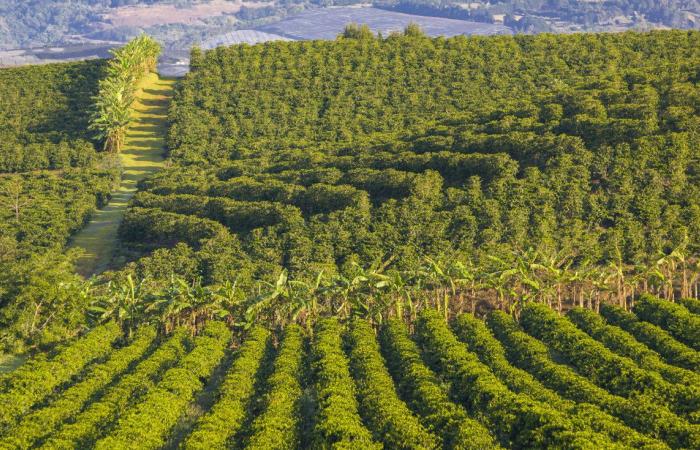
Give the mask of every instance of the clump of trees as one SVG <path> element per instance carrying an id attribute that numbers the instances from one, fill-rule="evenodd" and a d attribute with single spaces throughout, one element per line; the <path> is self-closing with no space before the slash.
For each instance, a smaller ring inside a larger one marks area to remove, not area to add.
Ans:
<path id="1" fill-rule="evenodd" d="M 143 77 L 156 70 L 158 56 L 160 55 L 161 45 L 147 35 L 141 35 L 119 49 L 112 52 L 113 58 L 109 60 L 106 77 L 99 82 L 99 92 L 95 99 L 95 109 L 90 126 L 104 143 L 104 150 L 117 153 L 121 151 L 129 122 L 131 118 L 132 106 L 139 83 Z"/>

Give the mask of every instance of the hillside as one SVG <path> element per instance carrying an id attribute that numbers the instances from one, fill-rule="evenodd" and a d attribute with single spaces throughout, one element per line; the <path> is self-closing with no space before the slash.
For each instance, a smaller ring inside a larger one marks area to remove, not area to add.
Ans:
<path id="1" fill-rule="evenodd" d="M 350 25 L 333 41 L 282 42 L 191 50 L 191 73 L 179 80 L 161 79 L 155 72 L 162 45 L 142 34 L 104 60 L 0 70 L 0 411 L 0 448 L 196 449 L 201 448 L 292 449 L 302 448 L 481 449 L 686 449 L 700 445 L 700 31 L 663 31 L 639 33 L 430 38 L 415 24 L 398 33 L 376 37 L 367 26 Z"/>
<path id="2" fill-rule="evenodd" d="M 550 285 L 564 297 L 576 296 L 577 283 L 557 282 L 558 270 L 586 274 L 583 291 L 591 291 L 599 275 L 621 299 L 644 285 L 665 289 L 679 273 L 664 272 L 663 280 L 651 274 L 661 257 L 677 250 L 686 256 L 686 270 L 698 253 L 698 119 L 698 33 L 661 32 L 642 34 L 430 39 L 420 34 L 379 40 L 367 38 L 220 48 L 194 57 L 193 72 L 184 79 L 171 108 L 170 155 L 172 167 L 149 180 L 132 204 L 120 233 L 123 239 L 147 251 L 183 243 L 133 266 L 139 276 L 153 278 L 149 265 L 171 265 L 181 276 L 217 284 L 233 277 L 244 287 L 262 278 L 272 283 L 283 268 L 293 277 L 311 282 L 322 271 L 326 277 L 358 276 L 358 268 L 395 268 L 411 279 L 424 268 L 426 257 L 443 267 L 461 263 L 485 290 L 504 284 L 503 300 L 516 301 L 524 292 L 551 299 Z M 535 287 L 513 276 L 491 281 L 488 276 L 522 264 L 539 280 Z M 612 267 L 623 269 L 621 280 Z"/>
<path id="3" fill-rule="evenodd" d="M 325 2 L 314 0 L 277 1 L 207 0 L 34 0 L 28 1 L 0 0 L 0 50 L 36 47 L 53 47 L 74 44 L 95 44 L 110 45 L 126 41 L 144 30 L 167 46 L 174 45 L 179 51 L 196 42 L 205 42 L 214 37 L 239 29 L 252 29 L 268 23 L 272 28 L 286 30 L 286 36 L 318 36 L 319 32 L 340 20 L 342 25 L 350 22 L 373 23 L 373 30 L 399 29 L 407 24 L 397 16 L 391 16 L 387 11 L 410 14 L 427 29 L 431 26 L 427 16 L 470 21 L 472 32 L 490 34 L 498 29 L 525 32 L 618 31 L 632 29 L 673 28 L 700 28 L 700 3 L 696 0 L 669 0 L 661 2 L 641 0 L 589 1 L 565 0 L 501 0 L 479 1 L 445 0 L 349 0 Z M 354 14 L 347 6 L 371 6 L 385 10 Z M 436 21 L 434 26 L 446 29 L 459 29 L 459 25 Z M 303 23 L 316 18 L 318 30 L 304 27 Z M 373 16 L 386 16 L 380 21 Z M 397 21 L 401 22 L 399 27 L 392 26 Z M 305 17 L 296 17 L 301 11 Z M 285 20 L 290 15 L 291 22 Z"/>

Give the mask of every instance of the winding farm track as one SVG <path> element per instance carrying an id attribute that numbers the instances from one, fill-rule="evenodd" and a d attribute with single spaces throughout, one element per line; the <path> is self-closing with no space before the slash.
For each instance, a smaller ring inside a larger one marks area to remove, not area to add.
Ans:
<path id="1" fill-rule="evenodd" d="M 137 191 L 139 182 L 162 168 L 164 164 L 164 156 L 166 142 L 168 106 L 172 97 L 175 80 L 160 77 L 156 74 L 150 74 L 143 82 L 134 105 L 133 120 L 129 127 L 121 155 L 123 170 L 121 182 L 107 206 L 95 212 L 87 225 L 73 237 L 69 247 L 83 249 L 84 253 L 77 262 L 77 272 L 86 277 L 102 272 L 108 268 L 117 247 L 118 240 L 117 233 L 129 201 Z"/>

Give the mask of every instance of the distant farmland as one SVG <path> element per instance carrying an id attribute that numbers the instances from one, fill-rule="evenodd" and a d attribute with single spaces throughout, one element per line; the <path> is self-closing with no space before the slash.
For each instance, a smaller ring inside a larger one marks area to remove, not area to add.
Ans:
<path id="1" fill-rule="evenodd" d="M 366 24 L 375 32 L 381 32 L 385 35 L 392 31 L 401 31 L 410 22 L 417 23 L 429 35 L 434 36 L 477 35 L 512 34 L 511 30 L 507 27 L 499 25 L 442 18 L 422 16 L 387 11 L 375 8 L 343 7 L 339 8 L 327 8 L 307 11 L 278 22 L 258 27 L 257 30 L 297 40 L 324 39 L 334 39 L 348 23 Z"/>

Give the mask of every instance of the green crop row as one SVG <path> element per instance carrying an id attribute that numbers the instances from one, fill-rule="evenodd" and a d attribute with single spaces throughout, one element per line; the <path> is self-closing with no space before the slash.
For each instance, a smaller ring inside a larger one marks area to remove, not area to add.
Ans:
<path id="1" fill-rule="evenodd" d="M 412 408 L 418 412 L 430 429 L 443 438 L 443 448 L 460 450 L 498 448 L 498 444 L 487 428 L 475 419 L 470 417 L 463 407 L 450 401 L 449 396 L 437 377 L 422 361 L 419 348 L 411 339 L 403 322 L 392 319 L 382 330 L 380 337 L 385 353 L 388 366 L 397 383 L 397 387 Z"/>
<path id="2" fill-rule="evenodd" d="M 686 447 L 689 442 L 696 442 L 697 438 L 694 434 L 693 427 L 673 414 L 665 407 L 657 405 L 647 397 L 637 396 L 634 401 L 608 393 L 605 389 L 599 387 L 567 366 L 555 363 L 551 358 L 548 348 L 538 340 L 528 335 L 519 328 L 512 318 L 503 313 L 490 313 L 487 322 L 489 327 L 508 351 L 509 360 L 518 366 L 534 374 L 540 381 L 566 398 L 578 402 L 596 405 L 611 415 L 619 418 L 628 426 L 641 432 L 663 440 L 673 447 Z M 640 440 L 638 445 L 653 447 L 653 443 L 646 443 Z M 622 436 L 621 431 L 616 434 Z"/>
<path id="3" fill-rule="evenodd" d="M 300 400 L 303 393 L 301 381 L 303 372 L 304 348 L 303 330 L 297 325 L 291 325 L 286 328 L 284 338 L 278 355 L 274 363 L 273 372 L 268 381 L 269 390 L 265 398 L 266 410 L 252 423 L 252 434 L 246 448 L 253 449 L 294 449 L 299 448 L 300 440 Z"/>
<path id="4" fill-rule="evenodd" d="M 58 398 L 47 406 L 25 415 L 17 425 L 11 429 L 7 436 L 0 440 L 0 448 L 28 448 L 55 429 L 58 424 L 80 411 L 84 404 L 102 389 L 128 369 L 132 363 L 144 355 L 156 337 L 156 331 L 150 327 L 144 327 L 139 331 L 131 344 L 112 353 L 104 363 L 95 365 L 81 381 L 63 391 Z"/>
<path id="5" fill-rule="evenodd" d="M 255 391 L 255 381 L 263 360 L 269 339 L 270 334 L 264 327 L 254 327 L 240 349 L 219 390 L 218 397 L 211 410 L 197 421 L 193 431 L 184 442 L 183 449 L 225 449 L 229 440 L 240 430 L 246 415 L 248 404 Z"/>
<path id="6" fill-rule="evenodd" d="M 470 349 L 475 352 L 482 362 L 488 366 L 510 389 L 516 392 L 525 393 L 538 400 L 566 411 L 579 429 L 588 429 L 608 435 L 612 440 L 637 448 L 667 448 L 660 442 L 656 442 L 640 434 L 596 406 L 588 403 L 577 403 L 571 400 L 565 400 L 555 392 L 546 387 L 531 374 L 521 368 L 515 367 L 508 361 L 504 347 L 491 333 L 485 323 L 471 315 L 465 314 L 457 318 L 455 325 L 455 331 L 458 337 L 467 344 Z"/>
<path id="7" fill-rule="evenodd" d="M 686 345 L 678 341 L 666 331 L 656 325 L 646 322 L 640 321 L 635 315 L 615 306 L 602 304 L 600 310 L 601 315 L 610 323 L 617 326 L 630 333 L 639 341 L 660 354 L 665 360 L 671 364 L 691 370 L 700 374 L 700 353 L 692 349 Z"/>
<path id="8" fill-rule="evenodd" d="M 318 412 L 313 434 L 313 447 L 319 449 L 341 448 L 348 449 L 356 448 L 369 449 L 383 448 L 381 444 L 373 442 L 371 433 L 365 428 L 358 412 L 358 406 L 355 394 L 355 384 L 350 374 L 348 360 L 343 350 L 342 329 L 336 318 L 321 320 L 316 327 L 312 348 L 313 361 L 312 365 L 317 389 Z"/>
<path id="9" fill-rule="evenodd" d="M 135 444 L 141 449 L 152 449 L 164 447 L 169 431 L 174 427 L 180 416 L 196 393 L 203 388 L 203 380 L 207 380 L 223 357 L 232 333 L 224 323 L 213 321 L 208 323 L 202 333 L 194 339 L 194 349 L 180 360 L 180 364 L 168 370 L 156 387 L 147 393 L 141 402 L 125 412 L 120 418 L 114 430 L 106 437 L 97 442 L 95 448 L 109 450 L 133 448 Z"/>
<path id="10" fill-rule="evenodd" d="M 700 351 L 700 317 L 692 313 L 683 306 L 648 295 L 642 295 L 639 300 L 635 303 L 634 312 L 640 319 L 657 325 L 666 330 L 677 339 L 697 351 Z"/>
<path id="11" fill-rule="evenodd" d="M 124 218 L 119 230 L 120 237 L 128 241 L 143 242 L 152 245 L 169 245 L 180 242 L 196 247 L 200 245 L 201 241 L 212 238 L 221 234 L 227 234 L 227 229 L 216 221 L 204 218 L 168 212 L 157 209 L 151 209 L 135 207 L 129 209 Z"/>
<path id="12" fill-rule="evenodd" d="M 520 321 L 526 331 L 559 353 L 583 375 L 599 386 L 603 386 L 613 394 L 629 397 L 641 394 L 651 397 L 655 402 L 667 406 L 678 414 L 691 415 L 700 408 L 700 397 L 686 387 L 668 383 L 659 374 L 641 369 L 629 358 L 618 356 L 584 332 L 578 329 L 572 322 L 560 316 L 546 305 L 538 304 L 528 304 L 523 308 Z"/>
<path id="13" fill-rule="evenodd" d="M 439 440 L 422 426 L 419 419 L 413 415 L 407 405 L 399 399 L 392 379 L 384 363 L 374 331 L 368 322 L 358 319 L 353 322 L 349 333 L 351 369 L 357 384 L 362 416 L 373 432 L 376 439 L 382 441 L 388 449 L 434 449 L 439 447 Z"/>
<path id="14" fill-rule="evenodd" d="M 684 298 L 679 300 L 679 303 L 687 309 L 692 313 L 698 315 L 696 314 L 700 314 L 700 299 L 694 298 Z"/>
<path id="15" fill-rule="evenodd" d="M 120 335 L 120 327 L 115 323 L 111 322 L 95 328 L 81 338 L 69 344 L 61 349 L 54 358 L 47 360 L 40 358 L 29 361 L 15 371 L 9 376 L 3 379 L 0 396 L 0 409 L 3 413 L 0 417 L 0 431 L 11 425 L 34 405 L 52 393 L 56 388 L 81 372 L 92 361 L 108 354 L 113 350 L 111 345 Z"/>
<path id="16" fill-rule="evenodd" d="M 99 437 L 113 425 L 116 419 L 130 403 L 138 399 L 153 386 L 159 374 L 168 366 L 174 363 L 186 353 L 185 342 L 187 333 L 186 329 L 178 329 L 173 336 L 159 346 L 148 358 L 137 365 L 134 370 L 120 379 L 116 384 L 109 388 L 102 397 L 77 415 L 72 422 L 67 423 L 47 439 L 41 448 L 45 450 L 66 450 L 91 446 Z"/>
<path id="17" fill-rule="evenodd" d="M 657 372 L 669 382 L 681 384 L 696 392 L 700 387 L 700 375 L 692 371 L 667 364 L 657 353 L 638 341 L 630 334 L 616 326 L 608 325 L 600 315 L 590 310 L 582 308 L 576 308 L 568 312 L 568 317 L 574 324 L 613 351 L 632 360 L 644 369 Z"/>
<path id="18" fill-rule="evenodd" d="M 469 350 L 475 354 L 511 391 L 527 395 L 538 401 L 555 407 L 562 410 L 570 410 L 575 406 L 575 402 L 565 400 L 555 392 L 547 388 L 528 372 L 509 364 L 502 345 L 492 335 L 483 321 L 464 313 L 454 323 L 454 332 L 459 339 L 467 344 Z"/>
<path id="19" fill-rule="evenodd" d="M 594 449 L 619 447 L 604 436 L 593 432 L 577 431 L 573 422 L 562 412 L 554 407 L 534 400 L 527 395 L 513 393 L 472 353 L 467 348 L 449 329 L 443 318 L 433 311 L 427 310 L 420 315 L 416 325 L 417 336 L 430 363 L 439 369 L 445 378 L 451 383 L 453 396 L 468 408 L 472 414 L 483 416 L 489 422 L 491 430 L 497 435 L 504 446 L 535 449 L 554 448 L 581 448 Z"/>

